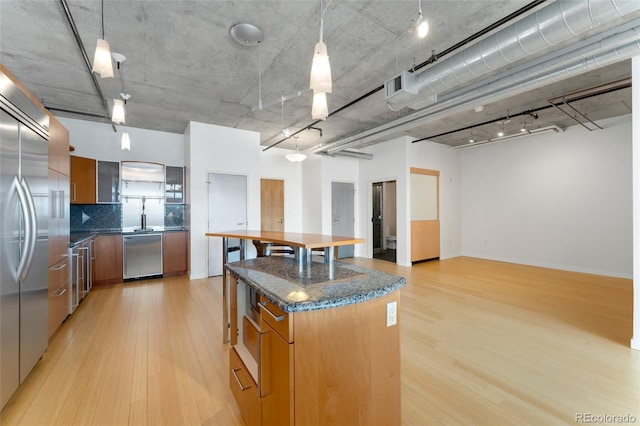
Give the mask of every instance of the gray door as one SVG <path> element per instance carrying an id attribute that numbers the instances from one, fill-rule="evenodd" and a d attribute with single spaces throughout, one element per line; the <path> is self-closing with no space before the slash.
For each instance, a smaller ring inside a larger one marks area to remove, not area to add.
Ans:
<path id="1" fill-rule="evenodd" d="M 208 174 L 208 232 L 215 232 L 247 229 L 247 177 L 243 175 L 219 174 Z M 223 268 L 222 261 L 222 238 L 216 237 L 208 237 L 209 250 L 208 269 L 208 276 L 217 276 L 222 275 Z M 229 239 L 229 247 L 231 251 L 227 261 L 236 261 L 240 259 L 239 253 L 240 241 L 236 239 Z"/>
<path id="2" fill-rule="evenodd" d="M 339 236 L 354 237 L 354 183 L 332 182 L 332 235 Z M 354 245 L 340 246 L 338 250 L 338 258 L 344 258 L 353 257 L 354 253 Z"/>

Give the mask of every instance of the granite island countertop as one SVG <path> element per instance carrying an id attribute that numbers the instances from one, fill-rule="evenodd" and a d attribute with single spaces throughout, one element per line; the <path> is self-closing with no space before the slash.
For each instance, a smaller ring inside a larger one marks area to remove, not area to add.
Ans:
<path id="1" fill-rule="evenodd" d="M 255 289 L 285 312 L 298 312 L 338 307 L 362 302 L 386 295 L 401 288 L 406 282 L 405 278 L 384 273 L 337 261 L 333 266 L 318 262 L 312 262 L 310 268 L 305 267 L 304 271 L 300 274 L 298 264 L 292 257 L 272 256 L 227 263 L 226 268 L 241 280 Z M 333 279 L 329 276 L 333 267 Z"/>

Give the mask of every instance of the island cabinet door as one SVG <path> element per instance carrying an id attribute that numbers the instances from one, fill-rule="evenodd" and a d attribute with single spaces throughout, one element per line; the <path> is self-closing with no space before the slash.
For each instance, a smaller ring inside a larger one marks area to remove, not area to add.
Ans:
<path id="1" fill-rule="evenodd" d="M 234 397 L 240 409 L 243 419 L 247 426 L 257 426 L 261 424 L 261 403 L 258 392 L 257 385 L 252 378 L 250 374 L 237 353 L 235 348 L 230 348 L 229 374 L 230 386 Z"/>
<path id="2" fill-rule="evenodd" d="M 266 321 L 261 321 L 260 350 L 260 392 L 262 408 L 262 426 L 275 426 L 294 425 L 294 396 L 293 377 L 293 345 L 284 340 Z"/>

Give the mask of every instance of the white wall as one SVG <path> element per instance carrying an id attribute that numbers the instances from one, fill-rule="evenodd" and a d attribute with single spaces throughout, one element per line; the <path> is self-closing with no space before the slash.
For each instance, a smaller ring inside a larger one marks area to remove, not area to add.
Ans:
<path id="1" fill-rule="evenodd" d="M 461 151 L 462 223 L 462 251 L 464 255 L 568 270 L 631 278 L 632 267 L 631 124 L 627 121 L 614 127 L 592 132 L 575 125 L 562 134 L 544 134 L 497 144 L 482 146 Z"/>
<path id="2" fill-rule="evenodd" d="M 396 234 L 397 242 L 396 263 L 405 266 L 410 266 L 410 235 L 408 185 L 409 172 L 408 157 L 408 146 L 412 138 L 403 137 L 366 148 L 363 151 L 373 154 L 373 160 L 360 160 L 360 187 L 358 199 L 361 210 L 360 211 L 359 234 L 367 241 L 361 256 L 372 257 L 373 253 L 372 237 L 373 233 L 371 220 L 372 214 L 372 186 L 373 182 L 396 181 Z"/>
<path id="3" fill-rule="evenodd" d="M 633 336 L 631 340 L 631 346 L 633 349 L 640 350 L 640 85 L 635 83 L 632 87 L 632 109 L 633 113 L 632 130 L 632 148 L 633 190 L 633 278 L 634 295 L 633 324 Z M 634 57 L 632 60 L 632 75 L 633 81 L 640 82 L 640 57 Z"/>
<path id="4" fill-rule="evenodd" d="M 261 152 L 260 157 L 261 178 L 275 179 L 284 180 L 284 207 L 285 211 L 284 224 L 285 232 L 302 232 L 302 165 L 305 163 L 293 163 L 286 159 L 285 155 L 291 153 L 291 151 L 278 148 L 273 148 Z"/>
<path id="5" fill-rule="evenodd" d="M 372 236 L 372 225 L 370 219 L 372 215 L 371 187 L 374 182 L 389 181 L 396 181 L 396 215 L 397 263 L 406 266 L 411 266 L 411 252 L 410 193 L 409 180 L 411 167 L 416 167 L 440 171 L 441 259 L 458 256 L 461 252 L 460 206 L 460 170 L 459 153 L 444 145 L 431 142 L 410 143 L 415 139 L 408 137 L 402 137 L 370 147 L 364 151 L 374 154 L 373 161 L 361 160 L 360 169 L 361 195 L 359 199 L 362 211 L 361 217 L 368 220 L 361 221 L 361 233 L 368 240 L 366 256 L 373 257 Z"/>
<path id="6" fill-rule="evenodd" d="M 190 216 L 190 279 L 196 279 L 206 277 L 208 273 L 208 243 L 205 236 L 207 229 L 207 174 L 212 173 L 226 173 L 247 176 L 247 209 L 248 229 L 260 229 L 260 166 L 261 154 L 259 133 L 202 123 L 190 122 L 184 134 L 185 143 L 184 150 L 187 169 L 187 188 Z"/>
<path id="7" fill-rule="evenodd" d="M 432 142 L 425 141 L 416 143 L 409 143 L 408 151 L 409 167 L 415 167 L 440 171 L 439 187 L 440 231 L 441 239 L 440 258 L 443 259 L 460 256 L 462 240 L 461 235 L 460 206 L 461 191 L 460 174 L 460 153 L 447 146 Z"/>
<path id="8" fill-rule="evenodd" d="M 131 146 L 131 151 L 121 151 L 120 146 L 123 126 L 117 126 L 118 132 L 114 132 L 110 124 L 87 121 L 58 117 L 61 123 L 70 131 L 70 144 L 74 146 L 75 150 L 72 155 L 108 161 L 149 161 L 174 166 L 184 166 L 183 135 L 171 133 L 128 127 L 124 128 L 130 134 Z"/>

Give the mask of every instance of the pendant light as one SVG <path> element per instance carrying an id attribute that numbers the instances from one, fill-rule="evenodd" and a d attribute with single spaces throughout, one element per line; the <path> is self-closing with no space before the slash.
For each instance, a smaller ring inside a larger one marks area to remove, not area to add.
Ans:
<path id="1" fill-rule="evenodd" d="M 312 118 L 315 119 L 326 120 L 328 116 L 328 108 L 327 104 L 326 93 L 319 91 L 314 91 L 312 107 Z"/>
<path id="2" fill-rule="evenodd" d="M 99 74 L 101 78 L 113 78 L 113 67 L 111 59 L 110 47 L 104 36 L 104 0 L 101 1 L 102 38 L 97 39 L 97 41 L 92 68 L 92 72 Z"/>
<path id="3" fill-rule="evenodd" d="M 322 0 L 320 0 L 320 34 L 319 41 L 314 48 L 314 53 L 310 78 L 310 87 L 314 92 L 312 107 L 312 118 L 324 120 L 328 117 L 328 110 L 326 93 L 332 93 L 332 85 L 331 70 L 326 45 L 323 41 L 323 20 L 326 9 L 323 5 Z"/>
<path id="4" fill-rule="evenodd" d="M 421 4 L 421 0 L 418 0 L 419 4 L 418 18 L 416 22 L 415 29 L 415 33 L 417 37 L 421 39 L 425 38 L 429 31 L 429 25 L 428 20 L 423 15 Z"/>
<path id="5" fill-rule="evenodd" d="M 124 124 L 125 122 L 124 100 L 120 99 L 114 99 L 114 104 L 112 114 L 112 122 L 116 124 Z"/>
<path id="6" fill-rule="evenodd" d="M 303 161 L 308 157 L 304 154 L 299 152 L 297 140 L 296 141 L 296 152 L 294 153 L 289 154 L 285 155 L 286 159 L 292 162 L 301 162 Z"/>
<path id="7" fill-rule="evenodd" d="M 128 132 L 124 132 L 122 133 L 121 144 L 121 150 L 124 151 L 130 151 L 131 147 L 130 142 L 130 138 Z"/>

